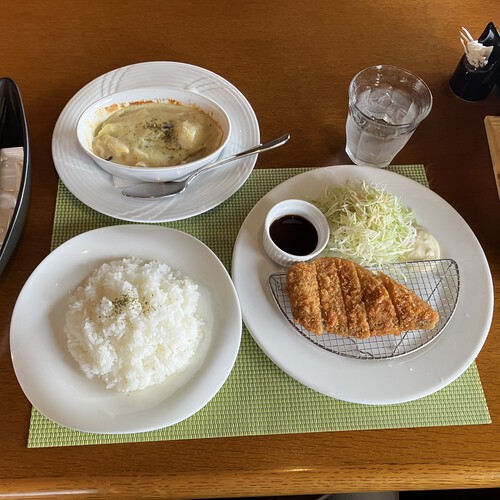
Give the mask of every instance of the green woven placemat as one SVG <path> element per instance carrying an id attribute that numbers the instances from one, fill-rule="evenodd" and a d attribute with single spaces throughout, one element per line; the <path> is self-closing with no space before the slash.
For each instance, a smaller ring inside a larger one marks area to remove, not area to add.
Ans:
<path id="1" fill-rule="evenodd" d="M 28 447 L 44 447 L 238 436 L 333 431 L 477 424 L 492 423 L 476 366 L 472 365 L 461 377 L 437 393 L 413 402 L 387 406 L 370 406 L 348 403 L 324 396 L 298 383 L 279 368 L 261 351 L 247 330 L 243 328 L 241 348 L 233 370 L 225 384 L 209 404 L 187 420 L 170 427 L 145 433 L 111 435 L 91 434 L 71 430 L 54 423 L 33 408 L 29 430 Z M 262 169 L 254 171 L 243 187 L 227 201 L 207 213 L 182 221 L 160 224 L 190 233 L 205 243 L 214 251 L 229 270 L 233 245 L 240 227 L 249 211 L 262 196 L 275 186 L 306 169 Z M 92 210 L 75 198 L 60 181 L 58 192 L 52 242 L 53 249 L 71 237 L 94 228 L 125 223 Z M 391 166 L 389 169 L 427 185 L 425 171 L 422 165 Z"/>

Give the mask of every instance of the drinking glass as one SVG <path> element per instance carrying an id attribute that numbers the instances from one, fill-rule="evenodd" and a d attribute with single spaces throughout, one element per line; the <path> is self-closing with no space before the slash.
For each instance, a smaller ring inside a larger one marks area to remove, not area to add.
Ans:
<path id="1" fill-rule="evenodd" d="M 408 141 L 419 124 L 429 113 L 432 107 L 432 94 L 424 81 L 407 70 L 389 65 L 378 65 L 361 70 L 352 80 L 349 86 L 349 108 L 346 126 L 346 152 L 355 165 L 382 167 L 388 166 L 396 155 Z"/>

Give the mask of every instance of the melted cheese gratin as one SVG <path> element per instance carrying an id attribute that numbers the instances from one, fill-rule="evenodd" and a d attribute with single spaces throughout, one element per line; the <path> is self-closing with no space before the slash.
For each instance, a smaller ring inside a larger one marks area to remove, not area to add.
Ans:
<path id="1" fill-rule="evenodd" d="M 214 119 L 199 109 L 175 102 L 164 103 L 144 103 L 127 106 L 112 113 L 97 130 L 92 146 L 94 153 L 104 159 L 128 166 L 143 167 L 165 167 L 174 166 L 198 159 L 212 152 L 220 146 L 222 139 L 222 129 Z"/>

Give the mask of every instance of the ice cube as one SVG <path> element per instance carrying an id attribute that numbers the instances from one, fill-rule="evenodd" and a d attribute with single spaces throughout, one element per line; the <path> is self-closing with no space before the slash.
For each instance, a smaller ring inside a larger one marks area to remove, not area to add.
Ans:
<path id="1" fill-rule="evenodd" d="M 386 121 L 391 124 L 395 125 L 410 124 L 414 122 L 418 112 L 417 106 L 412 103 L 409 107 L 403 106 L 396 104 L 392 104 L 387 110 L 386 117 Z"/>
<path id="2" fill-rule="evenodd" d="M 387 107 L 391 105 L 392 100 L 391 93 L 391 87 L 387 88 L 379 88 L 371 89 L 368 96 L 367 103 L 367 108 L 366 110 L 368 114 L 375 118 L 382 119 L 386 112 Z"/>

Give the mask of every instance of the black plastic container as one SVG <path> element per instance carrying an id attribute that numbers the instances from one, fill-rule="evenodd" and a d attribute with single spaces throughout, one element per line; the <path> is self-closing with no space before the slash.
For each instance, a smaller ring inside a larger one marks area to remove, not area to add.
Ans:
<path id="1" fill-rule="evenodd" d="M 18 87 L 11 78 L 0 78 L 0 149 L 14 147 L 23 147 L 24 154 L 21 181 L 14 210 L 3 242 L 0 247 L 0 274 L 2 273 L 10 258 L 19 240 L 26 221 L 29 206 L 31 179 L 31 164 L 28 129 L 21 97 Z"/>

